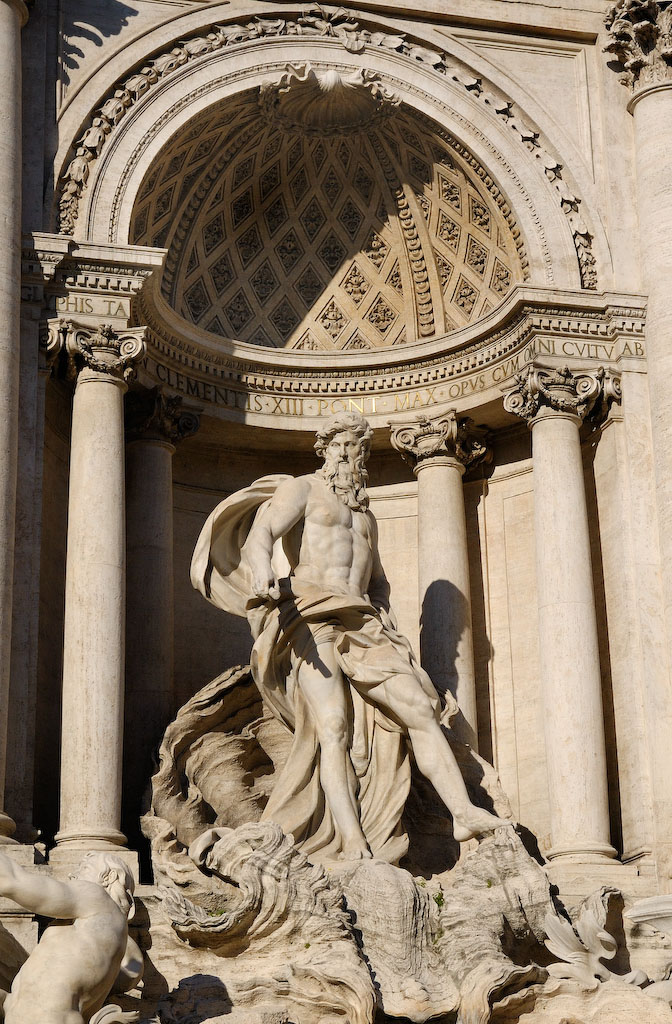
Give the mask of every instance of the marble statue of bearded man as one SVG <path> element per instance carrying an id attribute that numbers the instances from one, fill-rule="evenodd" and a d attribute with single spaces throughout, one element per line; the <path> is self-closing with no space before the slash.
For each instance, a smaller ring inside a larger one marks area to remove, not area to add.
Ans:
<path id="1" fill-rule="evenodd" d="M 410 785 L 409 747 L 421 772 L 429 779 L 453 816 L 455 838 L 461 841 L 509 823 L 472 804 L 439 720 L 440 700 L 430 678 L 417 663 L 407 640 L 398 631 L 389 607 L 389 586 L 379 558 L 376 522 L 368 507 L 366 466 L 372 433 L 367 421 L 354 412 L 331 418 L 317 434 L 316 450 L 325 462 L 319 471 L 302 477 L 272 476 L 263 478 L 219 504 L 206 522 L 193 554 L 191 583 L 218 608 L 247 617 L 255 640 L 251 660 L 252 674 L 267 707 L 294 734 L 289 756 L 278 774 L 262 819 L 276 821 L 312 861 L 374 857 L 394 863 L 405 853 L 408 842 L 400 821 Z"/>

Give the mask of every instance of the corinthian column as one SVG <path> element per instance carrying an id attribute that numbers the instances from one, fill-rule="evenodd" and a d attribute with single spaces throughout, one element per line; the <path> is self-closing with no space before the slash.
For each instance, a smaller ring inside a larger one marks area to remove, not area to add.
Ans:
<path id="1" fill-rule="evenodd" d="M 461 713 L 453 723 L 453 729 L 464 742 L 477 746 L 477 719 L 471 612 L 470 583 L 466 523 L 462 478 L 466 467 L 484 458 L 488 452 L 480 431 L 474 430 L 469 420 L 458 420 L 455 412 L 451 411 L 439 420 L 421 418 L 413 424 L 392 429 L 391 443 L 412 467 L 418 481 L 418 571 L 421 614 L 421 662 L 440 692 L 450 691 L 456 699 Z"/>
<path id="2" fill-rule="evenodd" d="M 0 843 L 5 842 L 15 829 L 14 821 L 2 810 L 4 799 L 11 640 L 18 429 L 19 366 L 19 335 L 21 260 L 21 28 L 27 19 L 27 10 L 22 0 L 0 0 L 0 124 L 2 128 L 2 144 L 0 148 L 0 196 L 3 209 L 0 218 Z"/>
<path id="3" fill-rule="evenodd" d="M 634 122 L 636 190 L 643 291 L 647 294 L 646 349 L 658 526 L 667 651 L 667 663 L 647 675 L 644 696 L 648 727 L 646 756 L 649 762 L 655 831 L 655 854 L 660 885 L 668 892 L 672 885 L 672 830 L 670 826 L 669 755 L 672 742 L 672 708 L 670 700 L 670 674 L 672 670 L 672 390 L 672 319 L 669 308 L 669 289 L 672 278 L 672 50 L 672 2 L 668 0 L 620 0 L 609 7 L 605 19 L 609 39 L 605 49 L 627 92 L 623 94 Z"/>
<path id="4" fill-rule="evenodd" d="M 143 328 L 118 333 L 106 324 L 96 329 L 67 323 L 63 327 L 65 344 L 77 374 L 72 416 L 64 632 L 60 821 L 56 844 L 87 848 L 125 845 L 125 836 L 120 832 L 124 688 L 125 565 L 124 438 L 123 397 L 134 361 L 144 353 Z"/>
<path id="5" fill-rule="evenodd" d="M 517 377 L 517 385 L 505 395 L 504 408 L 524 418 L 532 431 L 536 567 L 540 656 L 540 684 L 543 698 L 552 845 L 547 857 L 615 857 L 610 838 L 605 744 L 597 629 L 587 511 L 579 430 L 583 419 L 600 403 L 619 394 L 619 380 L 600 370 L 592 374 L 574 374 L 567 369 L 555 370 L 532 368 Z"/>
<path id="6" fill-rule="evenodd" d="M 125 818 L 129 833 L 136 842 L 140 841 L 139 820 L 143 792 L 152 773 L 153 755 L 173 714 L 173 649 L 174 617 L 173 594 L 173 487 L 172 460 L 176 444 L 197 431 L 200 422 L 195 414 L 182 408 L 180 396 L 165 397 L 159 388 L 129 392 L 126 399 L 127 556 L 128 560 L 127 585 L 126 714 L 124 769 Z"/>
<path id="7" fill-rule="evenodd" d="M 610 39 L 605 49 L 614 59 L 630 95 L 628 107 L 634 118 L 637 198 L 640 231 L 639 236 L 643 270 L 643 288 L 648 295 L 646 329 L 648 379 L 650 392 L 662 563 L 668 567 L 672 564 L 672 394 L 669 384 L 672 377 L 672 320 L 669 309 L 669 289 L 672 278 L 672 73 L 672 3 L 668 0 L 637 2 L 620 0 L 609 8 L 605 20 Z M 668 569 L 664 577 L 669 662 L 672 666 L 672 572 Z"/>

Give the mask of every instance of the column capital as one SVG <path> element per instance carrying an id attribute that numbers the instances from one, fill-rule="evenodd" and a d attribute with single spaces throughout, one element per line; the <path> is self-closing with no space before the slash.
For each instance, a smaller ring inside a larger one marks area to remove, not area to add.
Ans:
<path id="1" fill-rule="evenodd" d="M 200 418 L 194 411 L 183 408 L 183 399 L 178 395 L 165 396 L 160 386 L 149 389 L 139 389 L 128 392 L 126 399 L 126 437 L 129 442 L 142 440 L 163 442 L 173 446 L 198 431 L 200 424 Z"/>
<path id="2" fill-rule="evenodd" d="M 145 354 L 146 348 L 144 339 L 147 328 L 139 327 L 117 330 L 102 322 L 98 327 L 80 324 L 68 319 L 48 320 L 42 336 L 47 361 L 53 364 L 62 352 L 67 356 L 70 375 L 76 377 L 82 372 L 87 372 L 87 379 L 107 379 L 116 383 L 129 382 L 135 375 L 135 363 Z"/>
<path id="3" fill-rule="evenodd" d="M 603 51 L 612 55 L 618 67 L 623 72 L 621 80 L 634 94 L 652 87 L 672 86 L 672 0 L 618 0 L 609 6 L 605 16 L 605 25 L 610 38 Z"/>
<path id="4" fill-rule="evenodd" d="M 489 455 L 489 450 L 485 442 L 486 432 L 483 428 L 477 428 L 469 418 L 458 419 L 456 410 L 449 410 L 444 416 L 434 419 L 421 416 L 413 423 L 397 426 L 391 425 L 391 444 L 402 456 L 417 474 L 420 469 L 426 466 L 448 461 L 457 462 L 463 470 L 483 460 Z"/>
<path id="5" fill-rule="evenodd" d="M 568 367 L 548 368 L 532 365 L 515 377 L 516 385 L 504 394 L 504 409 L 526 420 L 530 428 L 538 417 L 552 415 L 572 416 L 580 420 L 605 410 L 610 400 L 621 401 L 620 375 L 600 367 L 594 371 L 586 373 L 574 373 Z"/>

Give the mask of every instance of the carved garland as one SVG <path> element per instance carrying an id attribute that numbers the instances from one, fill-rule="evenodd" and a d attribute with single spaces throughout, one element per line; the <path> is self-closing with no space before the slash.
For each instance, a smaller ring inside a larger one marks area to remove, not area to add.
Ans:
<path id="1" fill-rule="evenodd" d="M 331 12 L 314 5 L 294 20 L 257 18 L 245 24 L 225 24 L 214 26 L 210 32 L 181 41 L 168 51 L 150 59 L 144 67 L 116 86 L 92 119 L 91 123 L 75 147 L 75 152 L 62 177 L 63 185 L 59 202 L 59 231 L 63 234 L 73 234 L 79 211 L 79 203 L 89 177 L 91 164 L 99 157 L 109 135 L 134 104 L 162 79 L 192 60 L 221 49 L 263 38 L 307 36 L 335 39 L 351 52 L 360 53 L 368 46 L 382 47 L 417 61 L 456 82 L 481 102 L 491 107 L 520 140 L 542 163 L 545 175 L 558 192 L 562 210 L 568 218 L 579 264 L 582 286 L 593 291 L 597 288 L 596 262 L 592 250 L 592 236 L 579 212 L 580 198 L 571 191 L 562 176 L 562 164 L 540 144 L 540 133 L 526 123 L 516 105 L 490 87 L 484 89 L 483 80 L 448 62 L 445 54 L 409 41 L 404 34 L 394 34 L 360 28 L 350 13 L 341 9 Z"/>

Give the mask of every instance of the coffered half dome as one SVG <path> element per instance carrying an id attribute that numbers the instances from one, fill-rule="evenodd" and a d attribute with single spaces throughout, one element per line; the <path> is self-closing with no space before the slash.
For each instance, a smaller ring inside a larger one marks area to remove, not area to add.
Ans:
<path id="1" fill-rule="evenodd" d="M 160 290 L 175 313 L 213 335 L 263 347 L 326 351 L 387 348 L 447 334 L 488 314 L 526 274 L 525 248 L 511 211 L 493 181 L 467 150 L 438 125 L 397 101 L 381 115 L 364 121 L 361 97 L 353 108 L 360 120 L 348 127 L 347 118 L 301 125 L 287 116 L 274 118 L 273 105 L 254 91 L 200 115 L 174 136 L 147 173 L 134 206 L 130 241 L 169 249 Z"/>

